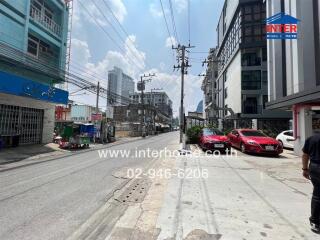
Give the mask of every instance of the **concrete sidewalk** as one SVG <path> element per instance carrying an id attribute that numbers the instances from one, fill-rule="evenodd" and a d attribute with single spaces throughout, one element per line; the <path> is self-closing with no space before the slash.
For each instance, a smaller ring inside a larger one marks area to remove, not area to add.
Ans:
<path id="1" fill-rule="evenodd" d="M 144 200 L 140 203 L 130 204 L 127 210 L 119 220 L 106 240 L 124 240 L 128 239 L 137 240 L 145 239 L 152 240 L 194 240 L 198 239 L 223 240 L 256 240 L 260 239 L 285 240 L 310 240 L 317 239 L 317 235 L 310 231 L 308 220 L 310 209 L 310 203 L 312 188 L 311 184 L 301 176 L 300 158 L 286 150 L 279 158 L 249 155 L 237 151 L 231 156 L 223 155 L 215 157 L 211 155 L 207 156 L 194 144 L 189 147 L 194 154 L 197 150 L 200 155 L 187 155 L 163 160 L 161 164 L 151 171 L 157 173 L 157 177 L 149 179 L 152 183 Z M 197 174 L 197 170 L 208 172 L 207 176 Z M 163 173 L 170 170 L 171 175 L 168 179 Z M 179 176 L 179 172 L 184 174 Z"/>
<path id="2" fill-rule="evenodd" d="M 226 156 L 222 155 L 218 157 L 208 156 L 178 158 L 175 169 L 199 169 L 208 171 L 208 178 L 172 178 L 168 186 L 165 198 L 157 223 L 157 229 L 161 229 L 158 240 L 173 239 L 214 239 L 229 240 L 244 239 L 248 240 L 267 239 L 279 240 L 318 239 L 319 236 L 311 232 L 308 221 L 310 210 L 310 202 L 312 190 L 312 185 L 301 176 L 300 158 L 285 154 L 279 158 L 275 158 L 255 156 L 239 153 L 238 156 Z"/>
<path id="3" fill-rule="evenodd" d="M 67 151 L 63 150 L 58 147 L 58 144 L 50 143 L 49 144 L 43 145 L 35 145 L 21 146 L 13 148 L 7 148 L 0 150 L 0 165 L 7 164 L 24 160 L 37 159 L 53 156 L 58 156 L 70 151 Z"/>
<path id="4" fill-rule="evenodd" d="M 0 154 L 0 171 L 6 171 L 10 169 L 18 168 L 27 165 L 31 165 L 46 161 L 50 161 L 75 154 L 80 154 L 85 152 L 92 151 L 100 149 L 112 147 L 112 146 L 124 144 L 133 141 L 144 139 L 140 137 L 130 137 L 126 138 L 118 138 L 115 142 L 106 144 L 90 144 L 90 149 L 68 150 L 60 149 L 58 145 L 59 144 L 51 143 L 44 145 L 39 145 L 21 146 L 14 148 L 1 149 Z"/>

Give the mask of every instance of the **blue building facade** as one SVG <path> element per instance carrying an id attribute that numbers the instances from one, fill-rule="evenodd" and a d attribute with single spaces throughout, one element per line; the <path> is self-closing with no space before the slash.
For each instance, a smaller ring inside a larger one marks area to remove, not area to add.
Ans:
<path id="1" fill-rule="evenodd" d="M 6 145 L 16 145 L 17 141 L 21 144 L 45 143 L 52 141 L 52 134 L 54 126 L 54 110 L 56 104 L 67 104 L 68 98 L 68 92 L 58 88 L 56 84 L 63 85 L 65 80 L 65 72 L 68 30 L 68 20 L 69 14 L 68 1 L 58 0 L 2 0 L 0 3 L 0 136 Z"/>

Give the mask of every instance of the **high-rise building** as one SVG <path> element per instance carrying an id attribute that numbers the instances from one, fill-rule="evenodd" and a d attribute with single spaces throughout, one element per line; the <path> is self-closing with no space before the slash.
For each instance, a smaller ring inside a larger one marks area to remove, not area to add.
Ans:
<path id="1" fill-rule="evenodd" d="M 55 104 L 67 104 L 68 100 L 68 93 L 55 87 L 56 84 L 63 85 L 65 80 L 65 70 L 67 46 L 68 24 L 69 9 L 67 4 L 63 1 L 51 0 L 31 0 L 17 1 L 5 0 L 0 2 L 0 24 L 1 28 L 0 32 L 0 134 L 6 145 L 17 144 L 26 144 L 47 143 L 52 141 L 52 133 L 54 129 L 55 109 Z"/>
<path id="2" fill-rule="evenodd" d="M 264 0 L 226 0 L 217 26 L 218 44 L 215 53 L 218 63 L 218 72 L 215 85 L 216 101 L 216 105 L 223 110 L 219 110 L 218 118 L 223 119 L 231 117 L 241 119 L 259 119 L 269 121 L 273 119 L 275 124 L 279 124 L 280 128 L 284 125 L 288 125 L 290 116 L 287 112 L 277 110 L 271 111 L 266 109 L 265 105 L 268 100 L 268 83 L 267 60 L 267 55 L 266 26 L 265 22 L 266 18 L 266 5 Z M 281 118 L 285 124 L 281 125 Z"/>
<path id="3" fill-rule="evenodd" d="M 114 67 L 114 69 L 109 71 L 108 74 L 108 93 L 109 95 L 108 104 L 113 105 L 125 105 L 129 104 L 130 100 L 130 95 L 134 93 L 134 80 L 129 76 L 124 73 L 123 73 L 122 69 L 118 68 L 119 67 Z"/>
<path id="4" fill-rule="evenodd" d="M 267 16 L 268 18 L 278 14 L 284 14 L 289 16 L 298 20 L 297 29 L 297 39 L 288 40 L 268 39 L 268 46 L 269 98 L 268 109 L 282 109 L 292 111 L 293 119 L 293 126 L 295 142 L 295 152 L 300 153 L 305 140 L 312 135 L 314 130 L 320 130 L 320 34 L 319 21 L 320 5 L 318 0 L 293 0 L 289 1 L 279 0 L 267 0 Z"/>

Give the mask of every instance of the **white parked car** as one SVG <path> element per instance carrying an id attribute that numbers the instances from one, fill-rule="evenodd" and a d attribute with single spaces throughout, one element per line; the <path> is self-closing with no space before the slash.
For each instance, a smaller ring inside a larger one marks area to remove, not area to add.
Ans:
<path id="1" fill-rule="evenodd" d="M 294 143 L 293 130 L 286 130 L 288 131 L 284 131 L 279 134 L 276 138 L 283 146 L 284 148 L 288 148 L 293 149 L 294 147 Z"/>

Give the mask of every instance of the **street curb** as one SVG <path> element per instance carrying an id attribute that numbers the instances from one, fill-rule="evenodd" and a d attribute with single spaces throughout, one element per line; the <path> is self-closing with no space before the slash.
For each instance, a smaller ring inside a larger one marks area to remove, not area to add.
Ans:
<path id="1" fill-rule="evenodd" d="M 35 162 L 28 163 L 17 166 L 7 168 L 3 169 L 0 169 L 0 173 L 25 167 L 38 164 L 56 160 L 61 159 L 75 155 L 79 155 L 83 153 L 91 152 L 97 150 L 103 149 L 106 148 L 110 148 L 114 146 L 117 146 L 131 142 L 133 142 L 140 141 L 145 139 L 150 138 L 157 136 L 158 135 L 153 135 L 155 136 L 150 136 L 146 138 L 142 138 L 134 140 L 130 140 L 114 144 L 110 145 L 105 145 L 102 147 L 84 150 L 80 152 L 69 152 L 62 156 L 59 156 L 44 160 L 40 160 Z"/>

